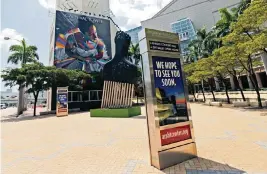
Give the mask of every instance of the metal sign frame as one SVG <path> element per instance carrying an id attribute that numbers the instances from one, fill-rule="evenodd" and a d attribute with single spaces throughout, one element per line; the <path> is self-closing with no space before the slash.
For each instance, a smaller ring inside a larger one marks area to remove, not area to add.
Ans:
<path id="1" fill-rule="evenodd" d="M 57 87 L 57 100 L 56 111 L 56 115 L 57 117 L 64 116 L 68 116 L 68 87 Z M 63 95 L 64 96 L 65 94 L 65 100 L 63 104 L 63 108 L 61 108 L 62 103 L 61 102 L 59 99 L 59 95 Z"/>
<path id="2" fill-rule="evenodd" d="M 182 75 L 182 79 L 184 86 L 184 92 L 187 106 L 187 110 L 189 121 L 182 122 L 161 126 L 157 110 L 157 102 L 154 79 L 154 73 L 152 61 L 152 57 L 156 56 L 159 57 L 174 58 L 172 59 L 180 60 L 181 70 L 183 72 L 183 65 L 182 58 L 179 51 L 178 53 L 176 50 L 171 50 L 171 46 L 179 43 L 179 37 L 174 33 L 167 32 L 144 28 L 139 34 L 139 38 L 140 52 L 142 55 L 143 78 L 145 89 L 146 110 L 147 116 L 147 121 L 149 142 L 150 154 L 151 165 L 159 169 L 163 169 L 174 165 L 195 157 L 197 156 L 196 145 L 194 135 L 192 120 L 190 107 L 188 101 L 189 101 L 187 88 L 186 86 L 184 72 Z M 162 145 L 161 140 L 162 142 L 160 131 L 169 129 L 182 127 L 187 125 L 190 126 L 190 130 L 191 138 L 186 140 L 173 143 L 166 145 Z M 149 44 L 152 42 L 166 43 L 170 45 L 170 48 L 166 48 L 166 44 L 162 47 L 158 48 L 154 48 Z"/>

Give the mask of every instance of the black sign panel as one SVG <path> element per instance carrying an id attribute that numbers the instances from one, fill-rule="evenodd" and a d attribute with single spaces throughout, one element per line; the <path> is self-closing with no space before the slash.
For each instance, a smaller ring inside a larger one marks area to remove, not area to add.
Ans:
<path id="1" fill-rule="evenodd" d="M 154 50 L 168 52 L 179 52 L 179 48 L 178 44 L 167 43 L 163 42 L 153 41 L 149 41 L 150 49 L 150 50 Z"/>

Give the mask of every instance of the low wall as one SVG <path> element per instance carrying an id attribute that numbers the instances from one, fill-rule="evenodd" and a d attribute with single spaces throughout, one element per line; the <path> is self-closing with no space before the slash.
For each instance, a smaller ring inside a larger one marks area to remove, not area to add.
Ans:
<path id="1" fill-rule="evenodd" d="M 231 91 L 228 93 L 230 98 L 231 102 L 236 101 L 243 101 L 242 96 L 240 92 L 241 91 Z M 247 100 L 252 101 L 257 101 L 257 95 L 255 91 L 244 91 L 244 95 Z M 216 100 L 225 102 L 227 99 L 225 92 L 214 92 Z M 267 99 L 267 91 L 260 91 L 261 98 L 264 103 Z M 213 100 L 213 97 L 211 92 L 205 92 L 205 96 L 206 100 Z M 197 100 L 203 100 L 203 94 L 201 93 L 196 93 L 195 97 L 196 95 Z M 190 97 L 191 98 L 193 98 L 192 94 Z"/>

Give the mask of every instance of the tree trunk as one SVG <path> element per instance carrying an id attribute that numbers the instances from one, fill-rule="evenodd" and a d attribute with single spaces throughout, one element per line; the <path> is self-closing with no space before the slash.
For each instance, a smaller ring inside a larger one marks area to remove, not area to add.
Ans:
<path id="1" fill-rule="evenodd" d="M 216 101 L 216 100 L 214 92 L 212 85 L 209 84 L 210 88 L 213 98 L 214 101 Z"/>
<path id="2" fill-rule="evenodd" d="M 254 71 L 252 61 L 251 55 L 248 56 L 249 70 L 249 77 L 255 90 L 257 94 L 258 105 L 260 109 L 261 107 L 262 109 L 262 104 L 260 95 L 258 83 L 255 72 Z"/>
<path id="3" fill-rule="evenodd" d="M 194 88 L 192 91 L 194 98 L 195 102 L 196 100 L 196 98 Z"/>
<path id="4" fill-rule="evenodd" d="M 203 85 L 202 88 L 201 88 L 203 96 L 204 102 L 206 102 L 206 100 L 204 92 Z"/>
<path id="5" fill-rule="evenodd" d="M 230 104 L 230 98 L 228 92 L 228 88 L 226 84 L 225 86 L 225 90 L 227 98 L 227 103 Z"/>
<path id="6" fill-rule="evenodd" d="M 240 85 L 238 79 L 239 78 L 235 75 L 233 75 L 234 79 L 234 81 L 236 81 L 238 82 L 234 85 L 237 85 L 237 89 L 239 89 L 242 97 L 243 101 L 246 101 L 246 99 L 244 95 L 243 90 Z"/>
<path id="7" fill-rule="evenodd" d="M 245 98 L 243 90 L 240 88 L 239 87 L 240 91 L 243 101 L 246 101 L 246 98 Z"/>
<path id="8" fill-rule="evenodd" d="M 36 116 L 36 108 L 38 97 L 39 91 L 37 91 L 35 96 L 35 93 L 33 93 L 34 97 L 34 115 L 32 116 Z"/>
<path id="9" fill-rule="evenodd" d="M 261 98 L 258 85 L 255 73 L 253 71 L 252 73 L 249 77 L 252 82 L 252 84 L 257 94 L 258 106 L 260 108 L 264 107 L 262 105 Z"/>
<path id="10" fill-rule="evenodd" d="M 221 77 L 225 90 L 227 99 L 227 103 L 230 104 L 230 98 L 228 92 L 228 87 L 223 78 Z"/>
<path id="11" fill-rule="evenodd" d="M 211 91 L 213 98 L 213 100 L 216 101 L 215 94 L 214 96 L 214 91 L 212 89 Z"/>
<path id="12" fill-rule="evenodd" d="M 32 116 L 36 116 L 36 110 L 37 98 L 35 98 L 34 105 L 34 115 Z"/>

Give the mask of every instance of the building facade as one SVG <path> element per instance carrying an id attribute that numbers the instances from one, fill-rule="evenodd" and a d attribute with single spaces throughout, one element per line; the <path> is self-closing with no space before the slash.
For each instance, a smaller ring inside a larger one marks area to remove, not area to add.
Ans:
<path id="1" fill-rule="evenodd" d="M 127 31 L 125 32 L 131 36 L 132 45 L 133 43 L 134 45 L 138 43 L 139 41 L 138 37 L 138 33 L 142 30 L 142 26 L 141 26 L 134 28 Z"/>
<path id="2" fill-rule="evenodd" d="M 180 44 L 181 54 L 184 55 L 185 55 L 190 51 L 186 48 L 188 48 L 188 44 L 193 40 L 196 39 L 196 32 L 193 25 L 192 21 L 188 18 L 183 18 L 185 19 L 181 19 L 173 23 L 171 23 L 171 28 L 172 32 L 177 33 L 179 36 L 180 40 Z"/>
<path id="3" fill-rule="evenodd" d="M 18 92 L 13 92 L 12 89 L 8 89 L 5 91 L 1 91 L 1 101 L 2 105 L 4 103 L 8 106 L 17 106 L 18 102 L 18 98 L 19 94 Z M 44 92 L 40 92 L 38 97 L 37 102 L 38 105 L 44 103 L 46 103 L 47 98 L 47 94 L 46 91 L 42 91 Z M 27 104 L 34 103 L 34 97 L 32 93 L 30 94 L 25 94 L 25 100 Z"/>
<path id="4" fill-rule="evenodd" d="M 151 18 L 141 22 L 142 28 L 151 28 L 166 31 L 172 32 L 171 24 L 178 21 L 186 18 L 190 19 L 195 29 L 201 28 L 205 26 L 207 30 L 210 30 L 216 23 L 220 18 L 219 9 L 224 8 L 228 8 L 230 9 L 236 6 L 240 3 L 240 0 L 173 0 L 161 10 Z"/>
<path id="5" fill-rule="evenodd" d="M 188 43 L 196 37 L 196 30 L 205 27 L 209 32 L 212 28 L 220 18 L 219 10 L 222 8 L 226 8 L 230 9 L 237 6 L 241 0 L 173 0 L 161 10 L 151 18 L 141 22 L 142 28 L 148 28 L 160 30 L 177 33 L 180 37 L 180 46 L 182 54 L 186 55 L 187 51 Z M 260 58 L 265 55 L 256 55 L 255 58 L 262 59 L 265 66 L 255 67 L 256 76 L 258 81 L 259 88 L 267 88 L 267 77 L 266 73 L 267 63 L 267 53 L 265 58 Z M 242 88 L 248 90 L 253 88 L 252 84 L 250 80 L 246 74 L 243 74 L 240 78 L 239 82 Z M 228 78 L 229 83 L 229 87 L 235 90 L 235 83 L 232 77 Z M 219 82 L 213 79 L 214 86 L 217 90 L 221 90 L 222 84 L 217 83 Z"/>
<path id="6" fill-rule="evenodd" d="M 101 64 L 101 68 L 105 61 L 106 60 L 110 59 L 114 56 L 115 50 L 115 45 L 114 40 L 116 33 L 118 30 L 117 28 L 109 17 L 112 17 L 112 13 L 110 9 L 109 0 L 56 0 L 56 5 L 54 13 L 53 11 L 54 19 L 51 27 L 50 42 L 50 50 L 49 65 L 55 65 L 60 68 L 84 70 L 89 73 L 98 71 L 99 66 L 95 64 Z M 93 62 L 87 63 L 90 62 L 84 59 L 86 58 L 93 58 L 85 55 L 82 60 L 78 58 L 73 58 L 73 56 L 67 53 L 68 46 L 73 45 L 72 43 L 80 48 L 82 47 L 87 51 L 91 49 L 97 49 L 97 56 L 99 55 L 101 59 L 97 63 Z M 47 93 L 47 98 L 48 110 L 55 110 L 56 104 L 56 87 L 52 87 Z M 97 41 L 96 40 L 87 41 L 83 35 L 87 32 L 81 30 L 90 30 L 94 32 L 92 37 L 97 37 Z M 96 80 L 92 78 L 92 84 Z M 81 26 L 78 26 L 80 21 Z M 99 85 L 101 83 L 95 82 Z M 90 24 L 93 23 L 94 27 Z"/>

